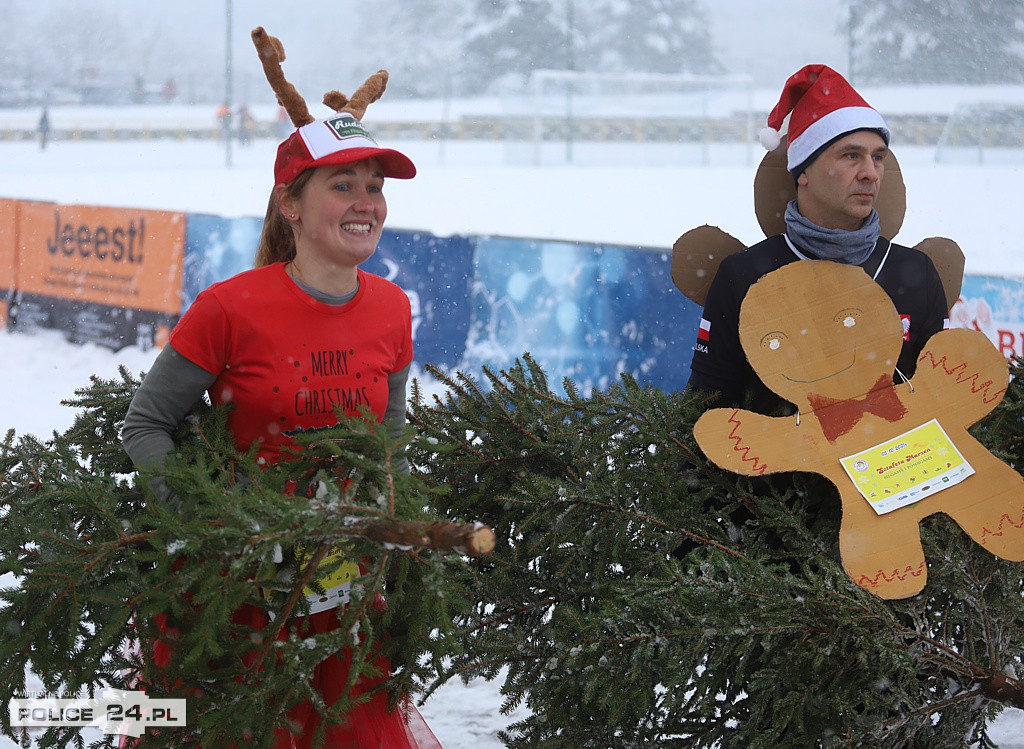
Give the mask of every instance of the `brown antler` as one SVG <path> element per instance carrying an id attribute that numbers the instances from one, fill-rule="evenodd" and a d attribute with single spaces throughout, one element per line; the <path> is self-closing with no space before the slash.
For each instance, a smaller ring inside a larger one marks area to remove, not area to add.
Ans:
<path id="1" fill-rule="evenodd" d="M 292 84 L 286 80 L 281 65 L 285 58 L 284 46 L 279 39 L 268 34 L 263 27 L 257 27 L 250 33 L 258 52 L 266 77 L 277 97 L 278 102 L 285 108 L 293 124 L 297 127 L 313 122 L 314 118 L 310 114 L 305 101 Z"/>
<path id="2" fill-rule="evenodd" d="M 335 89 L 324 95 L 323 103 L 337 112 L 347 111 L 361 120 L 368 105 L 378 100 L 385 91 L 389 73 L 383 69 L 370 76 L 350 98 Z"/>

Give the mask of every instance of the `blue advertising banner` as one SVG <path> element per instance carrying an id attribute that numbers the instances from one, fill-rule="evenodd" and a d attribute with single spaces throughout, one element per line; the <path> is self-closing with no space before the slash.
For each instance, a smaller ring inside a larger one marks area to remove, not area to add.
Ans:
<path id="1" fill-rule="evenodd" d="M 979 330 L 986 334 L 997 348 L 1008 358 L 1015 356 L 1024 356 L 1024 286 L 1019 279 L 1012 279 L 989 276 L 964 276 L 960 297 L 951 310 L 951 326 Z"/>
<path id="2" fill-rule="evenodd" d="M 242 271 L 252 268 L 263 223 L 262 218 L 247 217 L 231 218 L 200 214 L 189 214 L 187 218 L 181 314 L 189 307 L 199 292 L 216 282 L 226 279 Z"/>
<path id="3" fill-rule="evenodd" d="M 399 285 L 409 297 L 411 302 L 415 361 L 420 365 L 432 364 L 447 373 L 455 372 L 462 363 L 471 316 L 472 259 L 474 250 L 472 239 L 457 236 L 441 238 L 428 233 L 386 229 L 383 233 L 375 254 L 360 266 L 367 271 L 377 274 Z"/>
<path id="4" fill-rule="evenodd" d="M 629 372 L 640 382 L 670 391 L 682 388 L 687 382 L 700 309 L 677 291 L 671 279 L 669 252 L 576 243 L 503 238 L 478 238 L 474 260 L 475 281 L 472 288 L 473 321 L 467 339 L 463 370 L 476 375 L 485 366 L 493 370 L 506 369 L 527 351 L 545 371 L 552 389 L 560 389 L 563 378 L 569 378 L 585 393 L 595 389 L 602 390 L 618 381 L 620 373 Z"/>

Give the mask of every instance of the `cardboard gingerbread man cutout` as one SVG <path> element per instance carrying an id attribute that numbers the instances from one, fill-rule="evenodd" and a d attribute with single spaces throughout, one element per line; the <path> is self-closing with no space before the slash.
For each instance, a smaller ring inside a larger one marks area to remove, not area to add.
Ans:
<path id="1" fill-rule="evenodd" d="M 971 436 L 966 429 L 990 412 L 1002 398 L 1008 382 L 1008 363 L 982 332 L 961 329 L 938 332 L 926 343 L 912 380 L 894 385 L 892 375 L 902 344 L 903 325 L 888 295 L 859 267 L 824 261 L 800 261 L 768 274 L 751 287 L 741 305 L 739 336 L 753 370 L 770 389 L 799 408 L 797 416 L 771 417 L 735 408 L 710 409 L 697 422 L 693 432 L 702 450 L 718 466 L 743 475 L 761 475 L 784 471 L 804 471 L 822 474 L 838 488 L 842 504 L 840 548 L 844 568 L 856 583 L 885 599 L 907 598 L 923 590 L 928 574 L 920 536 L 919 522 L 931 513 L 946 512 L 974 540 L 1002 559 L 1024 562 L 1024 479 Z"/>

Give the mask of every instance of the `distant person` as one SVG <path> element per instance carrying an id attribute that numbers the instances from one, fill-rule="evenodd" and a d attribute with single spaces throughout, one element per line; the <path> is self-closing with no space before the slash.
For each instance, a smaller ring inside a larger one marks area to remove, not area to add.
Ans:
<path id="1" fill-rule="evenodd" d="M 162 94 L 165 102 L 170 103 L 177 97 L 177 85 L 173 76 L 167 78 L 164 83 L 162 89 Z"/>
<path id="2" fill-rule="evenodd" d="M 133 102 L 140 105 L 146 101 L 146 92 L 144 80 L 142 76 L 137 73 L 134 79 L 133 95 L 132 93 Z"/>
<path id="3" fill-rule="evenodd" d="M 243 104 L 239 111 L 239 141 L 241 145 L 246 146 L 250 144 L 255 130 L 255 120 L 248 106 Z"/>
<path id="4" fill-rule="evenodd" d="M 754 373 L 741 347 L 738 332 L 740 305 L 749 287 L 764 275 L 796 260 L 818 259 L 860 266 L 887 292 L 904 322 L 904 342 L 894 376 L 908 379 L 913 375 L 918 355 L 928 339 L 948 325 L 949 312 L 942 283 L 930 257 L 918 250 L 898 245 L 881 236 L 875 202 L 884 173 L 884 162 L 891 134 L 881 115 L 866 102 L 839 73 L 823 65 L 808 65 L 787 80 L 780 100 L 768 117 L 769 128 L 761 134 L 764 145 L 773 150 L 782 141 L 779 131 L 789 113 L 787 167 L 796 182 L 796 199 L 788 204 L 785 214 L 786 231 L 723 259 L 709 289 L 687 387 L 721 394 L 713 405 L 745 407 L 771 416 L 793 414 L 797 409 L 770 391 Z"/>
<path id="5" fill-rule="evenodd" d="M 226 140 L 230 137 L 231 131 L 231 111 L 227 103 L 223 103 L 217 108 L 216 115 L 218 122 L 220 131 L 221 139 Z"/>
<path id="6" fill-rule="evenodd" d="M 293 125 L 287 111 L 284 106 L 279 106 L 278 111 L 278 122 L 277 120 L 278 137 L 284 139 L 289 136 L 293 129 Z"/>
<path id="7" fill-rule="evenodd" d="M 44 107 L 37 125 L 40 142 L 41 150 L 45 150 L 49 140 L 51 132 L 51 125 L 48 111 L 48 107 Z"/>

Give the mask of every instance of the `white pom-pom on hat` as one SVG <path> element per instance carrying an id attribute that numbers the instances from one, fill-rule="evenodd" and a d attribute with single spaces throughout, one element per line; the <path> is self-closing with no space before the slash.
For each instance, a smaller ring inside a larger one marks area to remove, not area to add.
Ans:
<path id="1" fill-rule="evenodd" d="M 759 139 L 762 146 L 769 151 L 773 151 L 778 148 L 781 142 L 781 133 L 776 129 L 769 127 L 764 127 L 759 132 Z"/>

